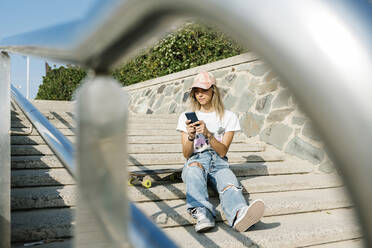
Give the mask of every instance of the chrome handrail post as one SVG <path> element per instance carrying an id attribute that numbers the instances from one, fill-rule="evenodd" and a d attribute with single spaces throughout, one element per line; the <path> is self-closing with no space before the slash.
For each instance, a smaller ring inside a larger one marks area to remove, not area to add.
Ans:
<path id="1" fill-rule="evenodd" d="M 10 172 L 11 168 L 10 163 L 10 58 L 7 53 L 1 52 L 0 55 L 0 126 L 0 247 L 9 248 L 10 246 Z"/>
<path id="2" fill-rule="evenodd" d="M 77 124 L 78 128 L 77 137 L 77 156 L 79 192 L 77 211 L 77 222 L 75 235 L 77 247 L 129 247 L 128 227 L 129 204 L 127 198 L 127 161 L 126 140 L 128 112 L 128 97 L 115 80 L 107 76 L 87 77 L 77 95 Z"/>

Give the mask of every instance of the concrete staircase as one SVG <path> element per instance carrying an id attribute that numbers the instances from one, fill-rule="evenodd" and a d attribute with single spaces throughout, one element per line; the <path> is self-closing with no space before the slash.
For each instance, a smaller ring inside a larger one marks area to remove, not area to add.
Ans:
<path id="1" fill-rule="evenodd" d="M 359 227 L 355 220 L 352 205 L 339 177 L 334 174 L 325 174 L 315 171 L 312 164 L 283 153 L 261 142 L 248 139 L 242 134 L 236 134 L 228 155 L 231 166 L 243 186 L 246 199 L 250 201 L 261 197 L 266 203 L 265 217 L 247 232 L 238 233 L 224 223 L 225 219 L 219 212 L 217 219 L 217 227 L 204 234 L 197 234 L 194 230 L 193 221 L 185 211 L 185 185 L 179 180 L 174 182 L 169 180 L 155 181 L 149 189 L 137 185 L 129 187 L 129 198 L 149 216 L 181 247 L 341 247 L 362 247 L 362 241 Z M 11 193 L 12 211 L 12 237 L 13 247 L 22 247 L 26 243 L 40 241 L 44 244 L 36 247 L 71 247 L 72 243 L 71 238 L 74 221 L 73 215 L 76 202 L 76 187 L 74 181 L 35 130 L 29 130 L 30 123 L 16 106 L 12 103 L 12 134 L 11 138 L 12 150 L 12 189 Z M 129 156 L 129 170 L 176 168 L 182 167 L 184 160 L 181 154 L 180 135 L 175 130 L 177 115 L 130 115 L 130 117 L 128 144 Z M 55 126 L 74 142 L 74 122 L 70 107 L 54 109 L 46 103 L 39 103 L 40 108 Z M 210 199 L 221 211 L 216 193 L 210 190 Z"/>

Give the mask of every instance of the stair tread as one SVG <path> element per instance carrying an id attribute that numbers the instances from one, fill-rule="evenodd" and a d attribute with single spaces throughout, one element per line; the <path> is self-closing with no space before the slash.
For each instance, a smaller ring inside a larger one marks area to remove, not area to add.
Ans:
<path id="1" fill-rule="evenodd" d="M 128 187 L 129 198 L 161 227 L 182 247 L 209 247 L 224 246 L 245 247 L 254 242 L 265 247 L 309 246 L 319 247 L 339 247 L 332 244 L 350 244 L 349 239 L 360 239 L 359 226 L 355 223 L 352 205 L 344 190 L 342 180 L 335 174 L 326 174 L 314 173 L 314 165 L 295 158 L 256 140 L 249 139 L 239 131 L 235 136 L 228 155 L 232 169 L 242 184 L 246 200 L 263 199 L 266 204 L 265 218 L 249 231 L 244 233 L 238 233 L 227 226 L 223 215 L 217 214 L 217 227 L 204 235 L 196 235 L 191 219 L 185 209 L 185 184 L 180 181 L 155 181 L 149 190 L 140 186 Z M 28 135 L 30 123 L 22 113 L 13 111 L 11 124 L 13 133 L 11 137 L 12 147 L 12 241 L 51 239 L 71 237 L 74 207 L 76 203 L 76 188 L 75 181 L 54 155 L 35 129 Z M 128 136 L 129 170 L 182 168 L 185 161 L 181 153 L 180 134 L 176 129 L 178 115 L 154 115 L 130 114 Z M 75 122 L 73 113 L 60 110 L 56 111 L 47 111 L 42 111 L 58 129 L 69 139 L 75 143 Z M 72 241 L 68 239 L 64 242 L 57 242 L 43 245 L 38 247 L 71 247 Z M 216 192 L 209 189 L 211 202 L 221 211 Z"/>
<path id="2" fill-rule="evenodd" d="M 294 159 L 287 159 L 286 161 L 280 162 L 248 163 L 230 163 L 230 167 L 236 176 L 261 175 L 270 175 L 285 174 L 304 173 L 308 173 L 312 172 L 314 168 L 312 164 L 304 162 Z M 128 166 L 128 171 L 133 172 L 145 170 L 178 170 L 183 168 L 185 164 L 181 164 L 169 165 L 165 164 L 165 165 L 139 166 Z"/>
<path id="3" fill-rule="evenodd" d="M 338 242 L 324 243 L 319 245 L 309 246 L 306 248 L 361 248 L 365 247 L 363 243 L 363 240 L 358 238 L 359 239 L 353 239 L 340 241 Z"/>
<path id="4" fill-rule="evenodd" d="M 50 169 L 26 170 L 11 170 L 11 187 L 18 187 L 39 186 L 62 185 L 71 184 L 75 184 L 75 181 L 65 168 L 54 168 Z"/>
<path id="5" fill-rule="evenodd" d="M 152 129 L 148 130 L 144 130 L 128 129 L 128 131 L 127 135 L 130 136 L 175 136 L 180 137 L 180 132 L 176 131 L 175 129 L 167 130 L 154 130 Z M 11 127 L 11 132 L 17 132 L 17 133 L 13 133 L 11 134 L 15 136 L 20 134 L 17 134 L 20 133 L 31 135 L 34 136 L 39 135 L 37 131 L 38 130 L 33 129 L 31 133 L 29 133 L 30 128 L 26 127 L 21 127 L 23 128 L 15 127 Z M 75 136 L 75 128 L 60 128 L 58 129 L 63 135 L 68 136 Z M 237 133 L 234 137 L 235 142 L 236 141 L 245 141 L 246 139 L 245 135 L 243 134 Z"/>
<path id="6" fill-rule="evenodd" d="M 229 227 L 223 222 L 217 222 L 216 226 L 213 230 L 202 235 L 197 235 L 192 225 L 164 228 L 163 230 L 181 247 L 214 247 L 215 243 L 222 247 L 226 247 L 232 244 L 236 247 L 242 247 L 251 246 L 252 242 L 264 247 L 287 247 L 313 245 L 326 242 L 332 242 L 340 240 L 361 238 L 360 226 L 356 223 L 353 209 L 335 209 L 331 210 L 265 217 L 247 232 L 239 233 Z M 34 211 L 19 211 L 12 213 L 12 242 L 20 241 L 21 236 L 27 238 L 23 240 L 37 240 L 51 238 L 68 237 L 71 235 L 72 223 L 72 218 L 74 209 L 66 208 L 62 209 L 49 209 Z M 271 235 L 274 230 L 276 235 Z"/>
<path id="7" fill-rule="evenodd" d="M 41 151 L 37 149 L 31 148 L 33 155 L 26 156 L 25 154 L 20 152 L 18 156 L 11 156 L 11 165 L 13 169 L 32 168 L 57 167 L 62 167 L 59 161 L 47 147 L 39 147 L 42 152 L 46 152 L 48 156 L 41 155 Z M 186 161 L 180 153 L 161 153 L 155 154 L 145 153 L 135 154 L 133 153 L 128 155 L 128 166 L 143 166 L 166 165 L 173 165 L 182 164 Z M 229 163 L 264 162 L 271 162 L 284 161 L 285 155 L 280 152 L 272 152 L 268 149 L 263 152 L 236 152 L 232 151 L 228 153 Z"/>
<path id="8" fill-rule="evenodd" d="M 63 166 L 60 162 L 56 156 L 52 155 L 31 155 L 27 156 L 23 155 L 17 156 L 11 156 L 11 165 L 12 169 L 37 169 L 58 168 L 62 168 Z M 178 168 L 184 164 L 185 160 L 180 156 L 175 157 L 170 155 L 168 156 L 173 160 L 161 160 L 156 163 L 157 164 L 145 163 L 136 160 L 138 157 L 130 155 L 130 160 L 133 160 L 129 164 L 128 169 L 145 168 Z M 238 157 L 232 157 L 229 161 L 230 164 L 243 164 L 250 163 L 255 164 L 259 163 L 262 164 L 274 162 L 286 162 L 281 160 L 284 158 L 279 156 L 280 157 L 268 157 L 269 160 L 265 162 L 259 157 L 250 157 L 248 161 L 246 159 L 242 159 Z M 302 163 L 298 161 L 299 167 L 302 168 L 308 166 L 312 171 L 313 165 L 306 162 L 302 162 L 306 166 L 302 166 Z M 151 157 L 147 157 L 147 161 L 151 159 Z"/>
<path id="9" fill-rule="evenodd" d="M 282 192 L 266 193 L 256 193 L 244 194 L 245 199 L 250 202 L 256 199 L 261 199 L 266 203 L 265 216 L 292 214 L 330 209 L 353 207 L 353 205 L 343 187 L 331 188 L 303 190 Z M 59 186 L 14 189 L 11 196 L 12 204 L 12 209 L 16 211 L 37 208 L 72 207 L 76 205 L 76 186 L 71 185 Z M 186 225 L 193 223 L 192 219 L 187 212 L 185 208 L 185 199 L 170 200 L 147 202 L 137 202 L 136 205 L 148 216 L 152 218 L 155 223 L 162 227 Z M 217 221 L 225 220 L 224 215 L 221 215 L 221 207 L 219 203 L 219 199 L 215 195 L 210 197 L 210 201 L 217 208 Z M 135 202 L 135 198 L 130 199 Z"/>
<path id="10" fill-rule="evenodd" d="M 160 136 L 153 135 L 155 136 L 128 136 L 128 144 L 180 144 L 180 136 L 170 135 L 166 135 Z M 45 142 L 40 135 L 26 135 L 25 136 L 19 135 L 11 135 L 11 141 L 12 145 L 40 145 L 45 144 Z M 253 146 L 261 147 L 265 147 L 265 145 L 257 142 L 247 142 L 245 136 L 238 136 L 233 138 L 232 144 L 247 144 Z M 70 140 L 73 143 L 75 143 L 76 137 L 74 136 L 67 136 L 66 138 Z"/>
<path id="11" fill-rule="evenodd" d="M 31 155 L 33 156 L 11 156 L 11 168 L 14 169 L 35 169 L 58 168 L 62 168 L 63 166 L 56 156 L 53 155 L 51 156 Z"/>
<path id="12" fill-rule="evenodd" d="M 247 201 L 251 202 L 256 199 L 261 199 L 266 203 L 264 216 L 269 216 L 289 214 L 294 214 L 324 210 L 329 209 L 343 208 L 352 207 L 352 202 L 346 195 L 345 189 L 341 187 L 336 188 L 316 189 L 284 192 L 266 193 L 253 193 L 244 195 Z M 186 203 L 184 199 L 174 200 L 157 202 L 148 202 L 136 203 L 137 206 L 145 213 L 152 218 L 155 223 L 162 227 L 189 225 L 195 223 L 187 212 L 185 207 Z M 216 207 L 217 213 L 216 221 L 226 221 L 226 219 L 222 212 L 221 206 L 217 197 L 211 197 L 210 202 Z"/>
<path id="13" fill-rule="evenodd" d="M 73 219 L 73 209 L 69 208 L 58 208 L 54 209 L 44 209 L 29 211 L 20 211 L 12 212 L 11 215 L 12 222 L 11 223 L 11 236 L 12 242 L 17 242 L 25 240 L 31 240 L 52 239 L 57 238 L 70 237 L 71 235 Z"/>
<path id="14" fill-rule="evenodd" d="M 294 174 L 292 175 L 259 176 L 238 177 L 240 183 L 243 187 L 243 192 L 255 193 L 274 192 L 289 191 L 338 187 L 343 185 L 340 177 L 323 174 Z M 154 182 L 151 188 L 145 188 L 141 186 L 132 186 L 128 188 L 128 193 L 131 199 L 135 199 L 137 201 L 156 201 L 160 200 L 185 199 L 185 184 L 181 182 L 177 183 L 162 183 L 162 184 Z M 210 196 L 216 195 L 215 191 L 209 191 Z"/>
<path id="15" fill-rule="evenodd" d="M 290 160 L 283 163 L 269 162 L 264 164 L 258 163 L 236 164 L 232 164 L 231 168 L 237 176 L 258 175 L 277 175 L 281 174 L 298 173 L 308 173 L 312 171 L 311 167 L 304 164 L 298 165 L 298 161 L 290 161 Z M 43 176 L 48 178 L 43 181 L 55 183 L 55 180 L 49 179 L 50 176 L 47 174 L 48 170 L 41 170 L 40 173 L 36 174 L 34 180 L 23 180 L 22 175 L 26 174 L 26 178 L 30 178 L 29 177 L 28 171 L 18 174 L 13 171 L 14 179 L 12 179 L 23 183 L 17 183 L 17 187 L 22 187 L 33 186 L 34 184 L 30 185 L 29 181 L 37 182 L 37 178 Z M 30 194 L 25 196 L 28 198 L 34 198 L 38 199 L 41 197 L 40 194 L 44 189 L 36 186 L 35 188 L 14 188 L 12 192 L 13 196 L 17 196 L 16 192 L 22 196 L 20 197 L 25 197 L 23 192 L 30 192 Z M 45 194 L 45 199 L 49 201 L 49 196 L 50 194 L 48 190 L 53 187 L 49 186 L 45 188 L 45 192 L 41 195 Z M 56 190 L 61 190 L 70 188 L 72 186 L 55 186 Z M 166 165 L 161 166 L 154 166 L 154 169 L 170 169 L 170 167 Z M 12 208 L 17 208 L 18 205 L 22 205 L 24 203 L 19 201 L 16 203 L 12 203 Z M 60 194 L 62 194 L 63 198 L 69 194 L 64 192 Z M 135 170 L 139 169 L 129 167 L 130 169 Z M 180 168 L 183 166 L 181 165 L 175 168 Z M 65 174 L 67 172 L 63 172 L 68 178 L 69 176 Z M 73 179 L 67 178 L 71 181 Z M 62 200 L 57 198 L 58 201 Z"/>
<path id="16" fill-rule="evenodd" d="M 145 120 L 141 121 L 134 121 L 136 122 L 130 121 L 128 122 L 130 130 L 131 129 L 141 130 L 156 129 L 173 131 L 175 130 L 177 126 L 177 122 L 175 121 L 169 122 L 161 120 Z M 68 128 L 76 128 L 76 125 L 75 120 L 71 119 L 67 119 L 61 118 L 59 119 L 49 119 L 49 122 L 55 127 L 59 129 Z M 27 120 L 21 120 L 23 119 L 19 120 L 12 120 L 11 122 L 11 126 L 12 128 L 16 128 L 29 127 L 31 124 L 31 122 Z"/>
<path id="17" fill-rule="evenodd" d="M 67 207 L 76 206 L 77 189 L 77 185 L 62 185 L 60 186 L 52 186 L 36 187 L 16 188 L 12 189 L 11 198 L 11 203 L 12 211 L 16 210 L 20 210 L 44 208 Z"/>
<path id="18" fill-rule="evenodd" d="M 161 153 L 157 154 L 130 154 L 128 158 L 128 166 L 135 165 L 148 165 L 171 164 L 177 164 L 182 163 L 182 164 L 186 161 L 181 154 L 177 153 Z M 265 150 L 265 151 L 261 153 L 251 152 L 236 152 L 232 151 L 227 154 L 229 163 L 259 162 L 270 161 L 272 162 L 277 161 L 284 161 L 285 156 L 282 152 L 276 151 Z"/>
<path id="19" fill-rule="evenodd" d="M 61 166 L 56 168 L 28 169 L 22 169 L 12 170 L 11 173 L 12 179 L 11 183 L 12 187 L 18 187 L 41 186 L 43 185 L 48 186 L 53 185 L 74 184 L 75 182 L 74 180 L 65 168 Z M 300 166 L 296 167 L 296 160 L 283 164 L 277 163 L 253 163 L 233 164 L 231 165 L 233 170 L 237 176 L 250 175 L 270 175 L 270 173 L 276 175 L 276 174 L 301 173 L 307 173 L 311 171 L 313 167 L 308 166 Z M 165 169 L 169 169 L 171 167 L 165 165 L 161 168 Z M 133 169 L 129 170 L 139 170 L 137 166 L 136 169 L 132 165 Z M 147 169 L 151 169 L 151 165 L 145 168 Z M 161 167 L 157 165 L 156 169 L 160 169 Z"/>
<path id="20" fill-rule="evenodd" d="M 38 244 L 37 244 L 36 248 L 72 248 L 73 246 L 73 240 L 70 238 L 59 238 L 61 239 L 42 240 L 40 241 L 44 243 Z M 28 244 L 36 242 L 41 242 L 39 241 L 31 241 L 29 242 L 25 241 L 27 242 L 13 243 L 11 247 L 14 248 L 24 248 L 26 243 L 27 244 Z"/>
<path id="21" fill-rule="evenodd" d="M 293 247 L 306 246 L 324 242 L 329 242 L 347 239 L 352 239 L 361 237 L 361 232 L 360 228 L 354 219 L 354 214 L 353 210 L 343 209 L 331 210 L 290 215 L 265 217 L 253 227 L 246 232 L 239 233 L 223 223 L 217 223 L 216 228 L 202 235 L 197 235 L 193 226 L 173 227 L 164 229 L 167 235 L 172 239 L 181 247 L 229 247 L 233 244 L 236 247 L 250 247 L 255 245 L 261 247 Z"/>
<path id="22" fill-rule="evenodd" d="M 129 154 L 152 153 L 176 153 L 181 154 L 182 148 L 182 144 L 129 144 L 127 149 Z M 11 156 L 20 155 L 52 155 L 53 153 L 49 146 L 45 144 L 32 145 L 24 144 L 26 145 L 11 145 Z M 263 146 L 254 145 L 241 143 L 235 144 L 237 143 L 232 143 L 229 150 L 229 153 L 234 152 L 265 152 L 265 147 Z"/>

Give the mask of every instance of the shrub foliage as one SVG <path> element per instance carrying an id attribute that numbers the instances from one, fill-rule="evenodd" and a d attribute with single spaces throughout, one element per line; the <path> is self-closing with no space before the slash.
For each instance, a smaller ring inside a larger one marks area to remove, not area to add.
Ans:
<path id="1" fill-rule="evenodd" d="M 202 24 L 188 24 L 176 32 L 170 34 L 163 39 L 156 45 L 138 56 L 113 72 L 113 76 L 117 79 L 125 86 L 146 80 L 162 76 L 212 62 L 225 58 L 240 54 L 242 52 L 242 48 L 224 34 L 209 26 Z"/>
<path id="2" fill-rule="evenodd" d="M 43 82 L 40 86 L 37 94 L 36 99 L 53 100 L 71 100 L 73 92 L 79 85 L 81 81 L 86 75 L 86 71 L 81 68 L 73 66 L 73 67 L 70 66 L 66 67 L 62 66 L 58 68 L 50 69 L 43 78 Z"/>
<path id="3" fill-rule="evenodd" d="M 180 71 L 240 54 L 244 50 L 239 45 L 217 29 L 203 24 L 189 23 L 177 31 L 168 35 L 153 47 L 142 52 L 136 57 L 113 71 L 113 76 L 125 86 Z M 71 100 L 72 94 L 86 74 L 84 70 L 77 67 L 59 67 L 61 68 L 51 69 L 43 79 L 43 83 L 40 87 L 37 95 L 37 99 L 63 100 Z"/>

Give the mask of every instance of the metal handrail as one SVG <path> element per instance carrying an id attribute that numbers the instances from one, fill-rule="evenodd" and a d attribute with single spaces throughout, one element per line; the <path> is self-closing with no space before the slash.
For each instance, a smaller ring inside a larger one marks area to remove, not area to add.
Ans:
<path id="1" fill-rule="evenodd" d="M 77 179 L 76 173 L 77 171 L 75 161 L 75 150 L 74 146 L 58 129 L 53 126 L 48 119 L 44 117 L 42 113 L 28 100 L 12 85 L 11 88 L 11 96 L 12 98 L 29 120 L 35 127 L 48 145 L 54 152 L 58 158 L 74 179 Z M 154 224 L 147 216 L 132 203 L 130 201 L 129 206 L 130 215 L 129 226 L 129 238 L 132 244 L 136 244 L 136 247 L 157 247 L 161 248 L 166 247 L 177 247 L 164 233 L 161 229 Z"/>
<path id="2" fill-rule="evenodd" d="M 210 21 L 219 24 L 239 41 L 260 55 L 279 75 L 290 88 L 303 108 L 311 118 L 327 146 L 327 150 L 341 171 L 355 204 L 360 222 L 365 234 L 366 245 L 372 246 L 372 213 L 370 209 L 370 197 L 372 193 L 371 167 L 372 155 L 370 151 L 372 136 L 372 99 L 369 94 L 372 90 L 372 6 L 369 0 L 315 0 L 309 1 L 287 0 L 267 0 L 263 1 L 247 0 L 235 0 L 231 3 L 224 0 L 144 0 L 140 1 L 130 0 L 99 1 L 97 6 L 85 20 L 69 27 L 75 32 L 61 32 L 61 27 L 14 37 L 0 42 L 0 49 L 6 51 L 47 57 L 81 64 L 101 73 L 107 73 L 122 57 L 127 58 L 140 48 L 153 32 L 164 31 L 164 24 L 174 24 L 165 18 L 183 15 L 189 15 L 206 18 Z M 60 31 L 56 36 L 53 31 Z"/>
<path id="3" fill-rule="evenodd" d="M 73 144 L 56 128 L 52 125 L 46 117 L 29 101 L 23 96 L 15 86 L 11 85 L 11 96 L 12 98 L 30 121 L 33 126 L 37 129 L 41 136 L 57 156 L 64 166 L 74 178 L 76 173 L 76 168 L 74 150 Z"/>

